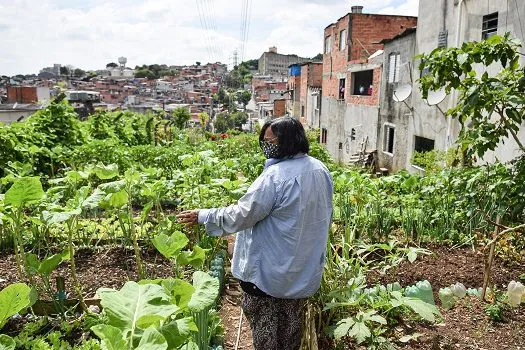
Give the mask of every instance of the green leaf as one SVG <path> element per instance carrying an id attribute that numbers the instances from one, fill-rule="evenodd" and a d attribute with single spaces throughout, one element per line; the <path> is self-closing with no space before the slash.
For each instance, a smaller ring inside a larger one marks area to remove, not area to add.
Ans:
<path id="1" fill-rule="evenodd" d="M 189 341 L 187 340 L 192 338 L 192 332 L 197 332 L 198 329 L 194 322 L 192 317 L 186 317 L 184 318 L 174 320 L 169 323 L 163 325 L 160 331 L 164 336 L 167 341 L 169 349 L 176 349 Z"/>
<path id="2" fill-rule="evenodd" d="M 104 164 L 100 163 L 93 168 L 93 172 L 99 179 L 104 180 L 111 179 L 119 175 L 118 167 L 117 164 L 112 164 L 105 166 Z"/>
<path id="3" fill-rule="evenodd" d="M 353 318 L 346 318 L 339 321 L 334 331 L 334 336 L 336 340 L 348 335 L 349 332 L 351 328 L 355 323 L 355 322 Z"/>
<path id="4" fill-rule="evenodd" d="M 96 325 L 90 328 L 101 340 L 101 346 L 103 350 L 118 350 L 127 349 L 129 346 L 129 339 L 125 339 L 123 331 L 113 326 L 109 325 L 102 324 L 100 325 Z"/>
<path id="5" fill-rule="evenodd" d="M 82 207 L 85 208 L 92 209 L 97 208 L 104 199 L 106 195 L 106 193 L 99 188 L 96 188 L 92 194 L 82 202 Z"/>
<path id="6" fill-rule="evenodd" d="M 65 250 L 61 253 L 55 254 L 46 258 L 40 262 L 40 263 L 38 267 L 38 273 L 45 275 L 49 275 L 54 270 L 58 267 L 58 265 L 62 263 L 62 262 L 70 259 L 69 250 Z"/>
<path id="7" fill-rule="evenodd" d="M 0 350 L 14 350 L 16 345 L 16 344 L 13 338 L 9 337 L 9 336 L 4 334 L 0 334 Z"/>
<path id="8" fill-rule="evenodd" d="M 164 336 L 154 327 L 150 325 L 145 331 L 142 336 L 138 345 L 139 346 L 134 349 L 139 350 L 167 350 L 168 346 L 167 342 Z"/>
<path id="9" fill-rule="evenodd" d="M 203 264 L 205 260 L 205 254 L 207 250 L 204 249 L 198 246 L 194 246 L 193 251 L 189 252 L 190 251 L 183 251 L 177 258 L 177 262 L 182 265 L 186 265 L 189 264 L 193 266 L 195 268 L 200 268 Z"/>
<path id="10" fill-rule="evenodd" d="M 161 284 L 169 295 L 172 297 L 171 302 L 183 309 L 187 308 L 195 289 L 190 283 L 181 279 L 167 279 L 163 281 L 162 280 Z"/>
<path id="11" fill-rule="evenodd" d="M 129 200 L 128 193 L 124 190 L 122 190 L 115 193 L 112 193 L 108 195 L 105 199 L 106 204 L 113 208 L 121 208 L 128 203 L 128 198 Z"/>
<path id="12" fill-rule="evenodd" d="M 363 322 L 355 322 L 349 333 L 350 336 L 355 338 L 358 344 L 359 344 L 366 340 L 366 338 L 370 336 L 371 334 L 370 330 L 367 325 Z"/>
<path id="13" fill-rule="evenodd" d="M 435 322 L 435 318 L 434 315 L 441 315 L 436 307 L 436 306 L 427 303 L 421 300 L 416 298 L 404 297 L 403 300 L 405 305 L 409 307 L 420 316 L 424 319 L 431 322 Z"/>
<path id="14" fill-rule="evenodd" d="M 42 188 L 42 185 L 39 177 L 23 177 L 17 179 L 5 194 L 4 205 L 10 205 L 16 208 L 20 208 L 25 206 L 26 204 L 30 204 L 38 201 L 42 199 L 45 194 Z"/>
<path id="15" fill-rule="evenodd" d="M 195 289 L 188 304 L 189 309 L 193 312 L 199 312 L 210 307 L 214 304 L 217 297 L 219 293 L 219 280 L 202 271 L 196 271 L 193 275 L 193 286 Z"/>
<path id="16" fill-rule="evenodd" d="M 42 212 L 42 216 L 44 221 L 49 225 L 64 222 L 70 219 L 75 216 L 77 216 L 81 214 L 81 209 L 74 209 L 76 210 L 66 211 L 48 211 L 46 210 Z"/>
<path id="17" fill-rule="evenodd" d="M 111 325 L 123 330 L 128 329 L 133 334 L 139 329 L 145 329 L 159 321 L 162 321 L 178 311 L 178 307 L 170 303 L 169 297 L 161 286 L 153 284 L 140 285 L 132 281 L 127 281 L 120 291 L 104 288 L 99 289 L 97 292 L 101 299 L 101 304 L 104 310 L 107 315 Z"/>
<path id="18" fill-rule="evenodd" d="M 152 241 L 152 242 L 159 252 L 165 257 L 169 259 L 174 257 L 178 255 L 183 248 L 189 243 L 189 241 L 185 234 L 179 231 L 175 231 L 171 236 L 166 236 L 168 235 L 162 233 L 156 236 Z"/>
<path id="19" fill-rule="evenodd" d="M 32 291 L 30 287 L 23 283 L 16 283 L 8 286 L 1 291 L 0 292 L 0 329 L 3 327 L 9 318 L 30 306 L 34 304 L 35 301 L 32 296 Z"/>
<path id="20" fill-rule="evenodd" d="M 407 257 L 410 263 L 413 263 L 417 258 L 417 250 L 415 248 L 411 247 L 410 246 L 408 253 L 407 252 Z"/>

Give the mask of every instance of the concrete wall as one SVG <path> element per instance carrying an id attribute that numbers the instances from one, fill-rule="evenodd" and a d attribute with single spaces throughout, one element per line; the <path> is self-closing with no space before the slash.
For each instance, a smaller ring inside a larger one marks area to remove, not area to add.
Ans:
<path id="1" fill-rule="evenodd" d="M 327 149 L 337 162 L 349 162 L 350 156 L 360 152 L 364 145 L 368 151 L 374 150 L 377 143 L 378 113 L 378 106 L 355 105 L 344 103 L 346 102 L 323 97 L 322 102 L 322 116 L 321 128 L 327 129 Z M 355 134 L 355 140 L 351 139 L 352 128 Z"/>
<path id="2" fill-rule="evenodd" d="M 381 94 L 377 144 L 378 166 L 385 168 L 395 172 L 406 168 L 410 161 L 409 155 L 414 146 L 414 135 L 416 128 L 418 136 L 422 136 L 427 135 L 426 131 L 431 131 L 432 126 L 425 123 L 416 126 L 415 119 L 410 108 L 412 104 L 411 96 L 404 102 L 395 102 L 393 98 L 394 90 L 400 86 L 405 85 L 412 85 L 411 76 L 411 70 L 414 66 L 414 57 L 416 41 L 416 33 L 414 32 L 405 36 L 385 44 L 383 58 L 383 70 L 381 80 Z M 399 77 L 397 82 L 389 82 L 388 79 L 390 72 L 390 60 L 391 54 L 399 54 Z M 389 153 L 385 145 L 385 141 L 387 130 L 386 125 L 394 128 L 394 146 L 393 153 Z M 420 116 L 419 111 L 413 111 L 419 118 Z M 430 118 L 435 121 L 435 116 L 431 115 Z M 433 137 L 426 137 L 434 139 Z"/>
<path id="3" fill-rule="evenodd" d="M 510 31 L 513 37 L 518 38 L 521 42 L 525 42 L 524 33 L 521 29 L 519 14 L 522 18 L 521 23 L 525 27 L 525 1 L 490 0 L 464 0 L 460 19 L 461 25 L 458 21 L 459 6 L 452 0 L 420 0 L 419 9 L 419 24 L 417 34 L 417 40 L 416 53 L 428 53 L 437 47 L 439 31 L 448 30 L 447 42 L 449 47 L 455 46 L 457 39 L 460 46 L 464 41 L 481 41 L 483 16 L 498 12 L 498 35 Z M 419 87 L 416 82 L 412 99 L 412 103 L 415 109 L 414 133 L 428 133 L 435 132 L 435 149 L 445 149 L 449 145 L 453 145 L 460 131 L 460 124 L 453 119 L 450 124 L 450 131 L 447 133 L 447 123 L 439 111 L 435 107 L 431 108 L 423 101 L 419 92 Z M 513 139 L 505 139 L 495 152 L 489 152 L 481 162 L 492 162 L 497 159 L 504 162 L 512 159 L 520 153 L 519 149 Z M 453 96 L 449 96 L 440 105 L 444 111 L 453 107 L 455 103 Z M 525 140 L 525 130 L 523 126 L 519 133 L 520 139 Z M 495 66 L 488 69 L 489 74 L 495 73 L 500 67 Z M 414 76 L 419 77 L 419 70 L 414 66 Z M 477 72 L 483 72 L 484 67 L 476 67 Z M 521 57 L 522 66 L 525 62 L 525 57 Z"/>
<path id="4" fill-rule="evenodd" d="M 27 118 L 31 115 L 37 112 L 36 110 L 15 110 L 11 111 L 7 110 L 0 110 L 0 123 L 9 123 L 16 122 L 19 118 L 23 117 L 23 120 Z"/>

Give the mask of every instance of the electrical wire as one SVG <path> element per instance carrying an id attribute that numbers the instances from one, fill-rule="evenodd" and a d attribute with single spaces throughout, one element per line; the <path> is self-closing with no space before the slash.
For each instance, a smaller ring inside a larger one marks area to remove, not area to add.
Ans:
<path id="1" fill-rule="evenodd" d="M 516 10 L 518 17 L 520 28 L 521 33 L 522 37 L 522 40 L 525 39 L 523 32 L 523 29 L 521 19 L 521 14 L 520 14 L 518 5 L 517 0 L 515 0 L 516 8 Z"/>

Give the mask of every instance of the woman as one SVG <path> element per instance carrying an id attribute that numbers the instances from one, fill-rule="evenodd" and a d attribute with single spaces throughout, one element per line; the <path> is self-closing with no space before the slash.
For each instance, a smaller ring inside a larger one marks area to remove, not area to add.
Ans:
<path id="1" fill-rule="evenodd" d="M 184 211 L 177 215 L 179 223 L 202 223 L 210 236 L 222 236 L 237 232 L 232 264 L 232 275 L 239 279 L 243 294 L 242 307 L 251 325 L 255 350 L 267 350 L 300 349 L 305 300 L 319 289 L 324 266 L 329 226 L 331 221 L 333 184 L 329 172 L 319 160 L 308 156 L 309 146 L 303 126 L 295 118 L 283 117 L 267 122 L 262 128 L 259 139 L 262 150 L 267 159 L 263 172 L 254 182 L 243 197 L 235 204 L 227 207 Z"/>

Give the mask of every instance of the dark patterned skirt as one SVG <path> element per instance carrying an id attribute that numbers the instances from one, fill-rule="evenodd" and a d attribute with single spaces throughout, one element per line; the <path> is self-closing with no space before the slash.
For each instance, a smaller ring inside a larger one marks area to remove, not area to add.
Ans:
<path id="1" fill-rule="evenodd" d="M 254 350 L 299 350 L 301 345 L 305 308 L 307 299 L 282 299 L 266 296 L 251 294 L 243 292 L 242 307 L 245 315 L 250 323 L 253 337 Z"/>

